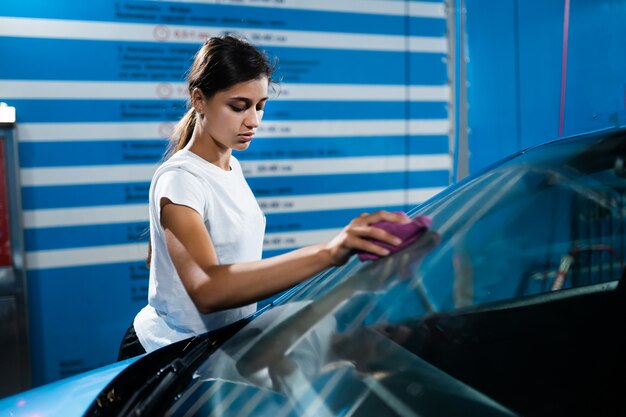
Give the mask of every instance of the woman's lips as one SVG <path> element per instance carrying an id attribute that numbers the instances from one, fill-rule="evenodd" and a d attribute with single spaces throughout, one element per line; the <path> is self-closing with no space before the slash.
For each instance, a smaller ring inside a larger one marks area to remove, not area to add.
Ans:
<path id="1" fill-rule="evenodd" d="M 254 137 L 255 134 L 251 132 L 246 132 L 248 133 L 243 133 L 238 135 L 243 141 L 247 142 L 251 141 Z"/>

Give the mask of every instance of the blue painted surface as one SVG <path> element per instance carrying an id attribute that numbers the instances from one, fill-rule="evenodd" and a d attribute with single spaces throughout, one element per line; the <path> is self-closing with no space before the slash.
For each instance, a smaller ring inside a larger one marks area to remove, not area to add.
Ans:
<path id="1" fill-rule="evenodd" d="M 279 138 L 256 140 L 247 151 L 236 154 L 239 161 L 275 160 L 298 160 L 316 158 L 362 157 L 390 155 L 413 155 L 444 154 L 448 152 L 448 136 L 423 136 L 334 137 L 316 138 Z M 24 142 L 19 145 L 20 165 L 24 168 L 33 168 L 75 166 L 121 165 L 128 164 L 156 163 L 161 160 L 167 145 L 166 139 L 151 140 L 103 141 L 69 142 Z"/>
<path id="2" fill-rule="evenodd" d="M 102 389 L 117 375 L 138 358 L 128 360 L 113 364 L 106 367 L 58 381 L 54 383 L 28 391 L 0 400 L 0 414 L 4 416 L 19 417 L 78 417 L 83 415 Z"/>
<path id="3" fill-rule="evenodd" d="M 626 2 L 610 0 L 595 1 L 591 0 L 574 0 L 571 5 L 570 18 L 567 87 L 565 114 L 564 135 L 568 135 L 618 125 L 623 126 L 626 119 L 626 54 L 624 54 L 624 41 L 626 37 Z"/>
<path id="4" fill-rule="evenodd" d="M 92 110 L 91 114 L 84 112 L 85 100 L 64 99 L 61 104 L 58 99 L 8 99 L 7 103 L 16 108 L 19 123 L 51 123 L 56 122 L 60 123 L 77 122 L 111 122 L 134 121 L 139 122 L 176 121 L 186 112 L 186 103 L 182 100 L 89 100 L 88 104 Z"/>
<path id="5" fill-rule="evenodd" d="M 122 41 L 101 41 L 0 37 L 0 49 L 12 57 L 12 65 L 0 66 L 0 79 L 129 81 L 138 82 L 182 82 L 184 74 L 200 44 L 194 43 L 180 45 Z M 412 76 L 412 84 L 445 84 L 447 79 L 445 56 L 439 53 L 424 54 L 415 52 L 391 51 L 344 50 L 285 47 L 266 47 L 267 54 L 279 58 L 276 79 L 285 83 L 333 83 L 356 84 L 402 84 L 406 82 L 404 68 L 407 54 L 416 71 Z M 168 70 L 158 70 L 146 71 L 144 61 L 173 58 L 173 62 L 168 62 Z M 90 59 L 74 67 L 66 64 L 79 57 L 86 57 Z M 136 64 L 140 62 L 138 70 L 128 69 L 124 65 Z M 38 65 L 32 65 L 33 56 L 37 56 Z"/>
<path id="6" fill-rule="evenodd" d="M 163 139 L 153 140 L 101 141 L 77 142 L 24 142 L 19 145 L 21 167 L 29 168 L 110 165 L 139 164 L 155 164 L 160 161 L 167 146 L 167 141 Z"/>
<path id="7" fill-rule="evenodd" d="M 508 154 L 558 137 L 561 91 L 565 1 L 519 0 L 467 0 L 468 80 L 470 168 L 472 173 Z M 570 6 L 564 112 L 563 136 L 593 131 L 623 123 L 625 119 L 626 56 L 623 52 L 623 41 L 625 37 L 626 3 L 609 0 L 570 0 Z"/>
<path id="8" fill-rule="evenodd" d="M 90 101 L 65 99 L 60 106 L 59 100 L 11 99 L 6 102 L 16 108 L 20 123 L 81 122 L 130 122 L 176 121 L 187 111 L 184 100 L 96 100 Z M 335 101 L 313 100 L 302 100 L 296 101 L 282 100 L 270 101 L 266 107 L 263 118 L 264 121 L 294 120 L 354 120 L 403 119 L 407 117 L 407 104 L 403 101 L 377 101 L 376 93 L 372 92 L 371 100 L 354 101 L 350 100 Z M 411 118 L 438 119 L 446 119 L 448 111 L 445 103 L 421 101 L 409 103 Z M 84 113 L 84 105 L 89 105 L 92 113 Z"/>
<path id="9" fill-rule="evenodd" d="M 465 0 L 467 11 L 466 29 L 467 33 L 467 57 L 468 96 L 469 146 L 470 153 L 469 164 L 472 173 L 502 157 L 517 150 L 518 134 L 518 105 L 516 95 L 516 38 L 512 30 L 515 26 L 515 17 L 514 0 Z"/>
<path id="10" fill-rule="evenodd" d="M 31 345 L 43 351 L 47 355 L 34 355 L 33 366 L 33 385 L 37 386 L 49 382 L 51 375 L 56 375 L 55 380 L 66 377 L 115 362 L 124 332 L 130 324 L 134 315 L 145 305 L 146 301 L 148 271 L 144 262 L 140 262 L 106 264 L 106 265 L 29 270 L 27 276 L 29 287 L 29 319 L 36 327 L 31 330 Z M 51 354 L 56 360 L 49 360 Z"/>
<path id="11" fill-rule="evenodd" d="M 63 227 L 52 227 L 28 229 L 25 230 L 25 236 L 27 244 L 25 250 L 30 251 L 74 248 L 90 246 L 88 247 L 111 245 L 129 243 L 142 242 L 147 244 L 148 240 L 147 230 L 149 222 L 145 222 L 122 223 L 112 224 L 79 226 Z"/>
<path id="12" fill-rule="evenodd" d="M 519 141 L 516 151 L 557 138 L 558 134 L 561 84 L 563 37 L 563 22 L 564 2 L 544 2 L 535 0 L 530 2 L 524 1 L 519 1 L 519 33 L 517 37 L 519 52 L 519 65 L 517 70 L 519 74 Z M 576 48 L 573 44 L 569 48 Z"/>
<path id="13" fill-rule="evenodd" d="M 248 182 L 252 190 L 257 197 L 270 197 L 368 191 L 401 189 L 404 185 L 405 176 L 404 172 L 347 174 L 277 177 L 264 177 L 250 178 Z M 95 206 L 144 203 L 147 199 L 149 183 L 137 183 L 103 184 L 55 186 L 23 187 L 23 207 L 29 210 L 38 209 L 71 207 L 86 207 Z M 421 171 L 409 173 L 415 187 L 438 187 L 445 186 L 448 182 L 448 171 Z"/>

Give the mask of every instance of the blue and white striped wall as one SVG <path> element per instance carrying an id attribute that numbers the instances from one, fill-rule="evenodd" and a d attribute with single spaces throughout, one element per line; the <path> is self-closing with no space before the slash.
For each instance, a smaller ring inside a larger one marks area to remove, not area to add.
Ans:
<path id="1" fill-rule="evenodd" d="M 237 154 L 268 221 L 264 257 L 330 238 L 354 216 L 364 211 L 409 209 L 449 185 L 453 160 L 450 147 L 448 60 L 445 7 L 443 1 L 335 0 L 331 2 L 311 0 L 200 0 L 182 1 L 94 0 L 87 2 L 24 0 L 0 5 L 0 99 L 17 108 L 17 114 L 26 246 L 33 381 L 36 385 L 114 361 L 121 336 L 134 315 L 146 302 L 148 273 L 145 268 L 148 182 L 165 148 L 168 134 L 183 112 L 186 98 L 183 76 L 197 48 L 208 36 L 237 31 L 278 58 L 279 93 L 268 105 L 261 131 L 249 150 Z"/>

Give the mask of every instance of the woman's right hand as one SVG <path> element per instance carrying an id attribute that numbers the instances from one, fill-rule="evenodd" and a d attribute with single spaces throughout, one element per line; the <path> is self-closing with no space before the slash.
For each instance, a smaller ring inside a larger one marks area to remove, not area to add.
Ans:
<path id="1" fill-rule="evenodd" d="M 371 226 L 371 224 L 381 221 L 388 221 L 402 224 L 410 222 L 410 220 L 399 214 L 386 211 L 378 211 L 374 213 L 364 213 L 354 219 L 334 238 L 326 244 L 326 248 L 334 265 L 343 265 L 355 251 L 365 251 L 373 253 L 380 256 L 385 256 L 389 254 L 388 250 L 370 241 L 374 239 L 388 243 L 392 245 L 398 245 L 402 243 L 400 239 L 394 235 L 378 227 Z"/>

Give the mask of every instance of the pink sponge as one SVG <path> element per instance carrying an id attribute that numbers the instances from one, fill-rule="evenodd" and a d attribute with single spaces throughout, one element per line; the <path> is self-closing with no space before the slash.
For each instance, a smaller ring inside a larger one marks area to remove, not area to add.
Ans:
<path id="1" fill-rule="evenodd" d="M 402 239 L 402 243 L 397 246 L 393 245 L 374 239 L 370 240 L 374 243 L 389 250 L 393 254 L 409 245 L 421 236 L 430 228 L 432 221 L 430 217 L 424 216 L 417 216 L 408 223 L 401 224 L 388 221 L 379 221 L 370 225 L 376 227 L 383 229 L 392 234 Z M 359 251 L 358 256 L 361 261 L 374 260 L 381 258 L 381 256 L 369 252 Z M 408 216 L 402 212 L 396 212 L 400 214 L 408 219 Z"/>

